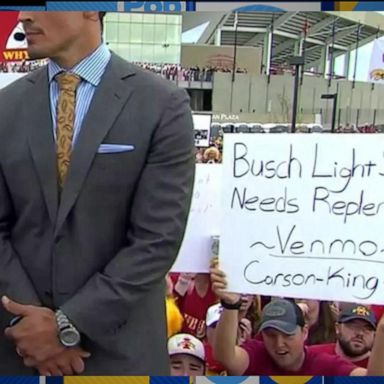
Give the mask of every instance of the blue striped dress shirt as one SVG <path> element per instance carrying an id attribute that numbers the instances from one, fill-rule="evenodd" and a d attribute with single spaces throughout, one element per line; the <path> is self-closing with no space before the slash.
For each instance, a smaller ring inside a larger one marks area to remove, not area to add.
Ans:
<path id="1" fill-rule="evenodd" d="M 103 42 L 95 51 L 72 68 L 68 72 L 78 74 L 82 80 L 77 88 L 76 97 L 76 102 L 74 128 L 73 134 L 72 145 L 73 146 L 80 132 L 83 120 L 89 108 L 95 89 L 100 82 L 111 56 L 111 54 L 106 45 Z M 57 74 L 65 70 L 52 60 L 48 61 L 48 72 L 50 87 L 50 103 L 53 126 L 53 134 L 56 142 L 56 111 L 59 94 L 59 88 L 55 78 Z"/>

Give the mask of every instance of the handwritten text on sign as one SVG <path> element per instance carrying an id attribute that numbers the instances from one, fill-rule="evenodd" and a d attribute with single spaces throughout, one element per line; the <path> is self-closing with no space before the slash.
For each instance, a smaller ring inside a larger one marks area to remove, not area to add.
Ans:
<path id="1" fill-rule="evenodd" d="M 196 164 L 196 169 L 194 189 L 188 221 L 182 245 L 175 263 L 171 270 L 175 272 L 182 272 L 205 273 L 209 272 L 210 261 L 212 257 L 211 244 L 211 237 L 219 235 L 220 196 L 222 169 L 222 164 Z"/>
<path id="2" fill-rule="evenodd" d="M 234 134 L 225 136 L 222 194 L 223 220 L 220 241 L 220 255 L 222 267 L 228 276 L 230 290 L 245 293 L 384 304 L 384 238 L 383 234 L 384 208 L 384 135 L 334 135 L 330 134 L 314 135 L 264 135 Z"/>

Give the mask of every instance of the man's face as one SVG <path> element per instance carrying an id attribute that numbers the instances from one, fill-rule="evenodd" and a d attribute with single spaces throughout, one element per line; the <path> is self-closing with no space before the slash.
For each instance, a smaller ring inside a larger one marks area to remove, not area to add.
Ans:
<path id="1" fill-rule="evenodd" d="M 337 336 L 338 342 L 342 350 L 346 356 L 353 357 L 357 357 L 363 355 L 372 349 L 373 344 L 375 335 L 375 331 L 371 325 L 367 322 L 363 320 L 358 319 L 354 319 L 344 323 L 337 324 Z"/>
<path id="2" fill-rule="evenodd" d="M 298 365 L 303 357 L 304 349 L 304 343 L 308 332 L 306 327 L 302 328 L 298 326 L 295 335 L 288 335 L 272 328 L 268 328 L 261 332 L 262 334 L 265 346 L 270 356 L 275 362 L 280 367 L 287 370 L 298 369 Z"/>
<path id="3" fill-rule="evenodd" d="M 24 28 L 28 45 L 28 53 L 31 59 L 38 59 L 50 57 L 54 58 L 67 51 L 70 47 L 79 42 L 83 38 L 82 35 L 85 23 L 85 12 L 19 12 L 19 19 L 22 23 Z"/>
<path id="4" fill-rule="evenodd" d="M 178 354 L 170 357 L 170 364 L 171 376 L 205 376 L 205 366 L 204 362 L 197 358 L 193 356 L 185 354 Z"/>

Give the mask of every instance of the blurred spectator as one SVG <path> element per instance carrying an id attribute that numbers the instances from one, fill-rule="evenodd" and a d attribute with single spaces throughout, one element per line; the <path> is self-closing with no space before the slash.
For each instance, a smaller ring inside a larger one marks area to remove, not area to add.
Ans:
<path id="1" fill-rule="evenodd" d="M 181 274 L 178 276 L 174 286 L 174 293 L 176 297 L 176 302 L 184 318 L 182 332 L 191 334 L 202 340 L 206 337 L 206 316 L 208 308 L 217 302 L 217 298 L 211 289 L 210 276 L 209 274 L 200 273 L 198 274 Z"/>
<path id="2" fill-rule="evenodd" d="M 209 147 L 209 148 L 205 150 L 203 157 L 204 157 L 204 162 L 207 163 L 219 163 L 221 160 L 221 155 L 219 149 L 218 149 L 215 147 Z"/>
<path id="3" fill-rule="evenodd" d="M 160 75 L 165 78 L 169 80 L 186 81 L 198 81 L 211 82 L 213 78 L 213 73 L 218 72 L 232 73 L 232 69 L 224 67 L 212 67 L 214 66 L 199 67 L 198 65 L 191 67 L 183 67 L 179 64 L 159 63 L 152 63 L 134 62 L 134 64 L 148 70 Z M 236 73 L 247 73 L 247 70 L 243 68 L 237 68 Z"/>
<path id="4" fill-rule="evenodd" d="M 240 328 L 240 336 L 241 342 L 245 342 L 248 338 L 257 336 L 258 328 L 260 323 L 261 309 L 261 300 L 260 296 L 250 295 L 242 295 L 243 303 L 239 310 Z"/>
<path id="5" fill-rule="evenodd" d="M 197 163 L 203 163 L 204 161 L 204 149 L 200 148 L 199 150 L 197 147 L 195 156 L 196 162 Z"/>
<path id="6" fill-rule="evenodd" d="M 306 341 L 307 345 L 321 344 L 326 343 L 331 343 L 335 342 L 336 338 L 336 333 L 334 323 L 334 318 L 330 304 L 330 303 L 324 301 L 310 300 L 297 300 L 298 304 L 302 303 L 307 306 L 306 310 L 304 311 L 305 315 L 305 319 L 309 329 L 308 337 Z"/>
<path id="7" fill-rule="evenodd" d="M 376 327 L 376 319 L 373 313 L 367 307 L 360 305 L 350 305 L 341 311 L 336 327 L 337 331 L 337 342 L 333 343 L 314 346 L 314 350 L 318 353 L 327 353 L 333 355 L 337 355 L 352 362 L 359 367 L 367 368 L 370 355 L 374 340 Z"/>
<path id="8" fill-rule="evenodd" d="M 167 327 L 167 334 L 168 338 L 181 331 L 183 323 L 183 317 L 180 311 L 175 302 L 175 299 L 173 295 L 173 282 L 168 274 L 166 277 L 166 305 Z"/>
<path id="9" fill-rule="evenodd" d="M 0 72 L 3 73 L 26 73 L 31 72 L 47 64 L 47 60 L 27 60 L 29 61 L 15 62 L 4 62 L 0 63 Z"/>
<path id="10" fill-rule="evenodd" d="M 210 307 L 207 312 L 206 321 L 206 325 L 207 329 L 206 334 L 206 340 L 204 341 L 204 345 L 206 357 L 206 375 L 211 376 L 222 376 L 226 375 L 226 371 L 225 367 L 215 360 L 213 354 L 213 349 L 215 334 L 215 329 L 220 317 L 222 310 L 220 303 L 217 303 Z"/>

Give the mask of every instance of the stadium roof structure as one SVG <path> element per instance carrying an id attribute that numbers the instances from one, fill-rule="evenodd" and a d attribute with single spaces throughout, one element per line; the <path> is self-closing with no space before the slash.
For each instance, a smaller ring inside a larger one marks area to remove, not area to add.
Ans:
<path id="1" fill-rule="evenodd" d="M 263 47 L 268 44 L 267 35 L 272 36 L 271 41 L 272 48 L 271 65 L 277 66 L 286 64 L 289 58 L 293 56 L 297 50 L 297 46 L 301 46 L 299 54 L 304 53 L 306 68 L 318 67 L 324 54 L 324 48 L 329 46 L 328 53 L 332 52 L 334 58 L 344 53 L 352 51 L 356 48 L 357 35 L 359 35 L 359 47 L 364 45 L 384 35 L 384 16 L 377 12 L 282 12 L 249 12 L 229 13 L 211 13 L 207 15 L 200 15 L 183 14 L 183 31 L 194 26 L 199 18 L 202 23 L 209 21 L 208 25 L 196 43 L 200 44 L 235 45 L 235 39 L 238 46 L 252 46 Z"/>

